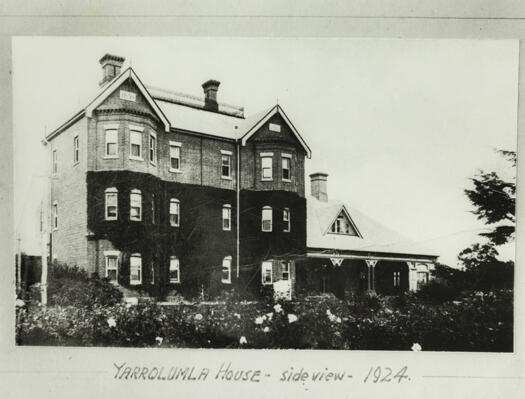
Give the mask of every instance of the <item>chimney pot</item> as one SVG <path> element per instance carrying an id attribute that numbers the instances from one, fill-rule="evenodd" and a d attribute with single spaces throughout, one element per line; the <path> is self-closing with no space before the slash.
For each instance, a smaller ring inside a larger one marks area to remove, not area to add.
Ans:
<path id="1" fill-rule="evenodd" d="M 311 184 L 311 195 L 320 201 L 324 202 L 328 201 L 327 190 L 327 180 L 328 174 L 320 172 L 310 174 Z"/>
<path id="2" fill-rule="evenodd" d="M 217 94 L 220 82 L 216 80 L 211 79 L 202 84 L 202 87 L 204 91 L 205 101 L 204 108 L 211 111 L 218 112 Z"/>
<path id="3" fill-rule="evenodd" d="M 99 84 L 100 88 L 104 86 L 111 81 L 120 74 L 122 66 L 126 58 L 116 55 L 106 53 L 99 61 L 102 67 L 103 77 Z"/>

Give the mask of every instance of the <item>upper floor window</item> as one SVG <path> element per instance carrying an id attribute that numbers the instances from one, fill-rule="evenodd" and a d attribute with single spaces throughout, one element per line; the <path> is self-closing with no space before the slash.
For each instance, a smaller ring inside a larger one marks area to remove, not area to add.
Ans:
<path id="1" fill-rule="evenodd" d="M 231 274 L 232 258 L 231 256 L 227 256 L 223 259 L 222 266 L 222 271 L 221 282 L 226 284 L 230 284 L 231 282 Z"/>
<path id="2" fill-rule="evenodd" d="M 169 282 L 172 283 L 180 283 L 180 266 L 178 258 L 175 256 L 171 256 L 170 258 L 169 273 Z"/>
<path id="3" fill-rule="evenodd" d="M 231 229 L 231 205 L 229 204 L 224 204 L 222 210 L 222 226 L 223 230 L 228 231 L 232 230 Z"/>
<path id="4" fill-rule="evenodd" d="M 118 277 L 119 255 L 120 255 L 119 251 L 104 251 L 105 261 L 105 277 L 109 279 L 109 281 L 114 283 L 118 282 Z"/>
<path id="5" fill-rule="evenodd" d="M 74 137 L 73 142 L 73 159 L 75 164 L 79 162 L 79 137 L 78 135 Z"/>
<path id="6" fill-rule="evenodd" d="M 272 261 L 266 261 L 262 262 L 261 272 L 262 282 L 263 285 L 269 285 L 273 284 L 273 282 Z"/>
<path id="7" fill-rule="evenodd" d="M 232 152 L 230 151 L 223 151 L 225 150 L 221 151 L 221 176 L 224 178 L 230 179 L 231 177 L 231 166 Z"/>
<path id="8" fill-rule="evenodd" d="M 350 221 L 344 212 L 342 211 L 338 216 L 336 220 L 333 223 L 331 227 L 331 232 L 334 233 L 338 234 L 357 235 L 357 233 L 353 227 Z"/>
<path id="9" fill-rule="evenodd" d="M 137 189 L 133 189 L 130 194 L 130 220 L 137 221 L 143 220 L 142 219 L 142 196 L 141 191 Z"/>
<path id="10" fill-rule="evenodd" d="M 130 257 L 130 284 L 133 285 L 138 285 L 142 283 L 142 259 L 140 254 L 132 254 Z"/>
<path id="11" fill-rule="evenodd" d="M 289 208 L 284 208 L 283 213 L 283 225 L 284 223 L 283 231 L 286 232 L 290 232 L 291 223 L 290 212 Z"/>
<path id="12" fill-rule="evenodd" d="M 180 204 L 179 200 L 172 198 L 170 201 L 169 213 L 170 215 L 170 225 L 173 226 L 179 226 L 180 224 Z"/>
<path id="13" fill-rule="evenodd" d="M 105 157 L 118 157 L 118 130 L 115 128 L 107 128 L 105 131 Z"/>
<path id="14" fill-rule="evenodd" d="M 58 166 L 57 151 L 55 148 L 52 153 L 52 168 L 53 174 L 56 174 L 58 171 Z"/>
<path id="15" fill-rule="evenodd" d="M 261 179 L 264 180 L 272 180 L 273 176 L 273 172 L 272 167 L 273 160 L 272 153 L 261 153 L 261 174 L 262 172 Z"/>
<path id="16" fill-rule="evenodd" d="M 55 201 L 53 204 L 53 229 L 58 229 L 58 203 Z"/>
<path id="17" fill-rule="evenodd" d="M 282 180 L 285 181 L 291 181 L 291 155 L 287 154 L 282 154 Z"/>
<path id="18" fill-rule="evenodd" d="M 142 151 L 142 133 L 143 129 L 142 127 L 130 126 L 130 158 L 132 159 L 143 160 Z"/>
<path id="19" fill-rule="evenodd" d="M 280 132 L 281 130 L 281 126 L 279 124 L 271 123 L 269 125 L 269 130 L 271 131 Z"/>
<path id="20" fill-rule="evenodd" d="M 272 230 L 272 208 L 268 206 L 264 206 L 262 209 L 262 231 L 267 232 L 271 232 Z"/>
<path id="21" fill-rule="evenodd" d="M 283 261 L 281 262 L 282 270 L 282 280 L 289 280 L 290 278 L 290 261 Z"/>
<path id="22" fill-rule="evenodd" d="M 152 164 L 156 164 L 157 154 L 157 143 L 156 134 L 153 132 L 150 133 L 149 142 L 149 159 Z"/>
<path id="23" fill-rule="evenodd" d="M 395 287 L 399 287 L 400 285 L 400 272 L 398 271 L 394 271 L 393 274 L 393 286 Z"/>
<path id="24" fill-rule="evenodd" d="M 181 143 L 170 141 L 170 168 L 169 166 L 170 171 L 177 172 L 181 171 L 180 170 L 180 153 Z"/>
<path id="25" fill-rule="evenodd" d="M 118 191 L 115 187 L 105 189 L 105 220 L 118 220 Z"/>

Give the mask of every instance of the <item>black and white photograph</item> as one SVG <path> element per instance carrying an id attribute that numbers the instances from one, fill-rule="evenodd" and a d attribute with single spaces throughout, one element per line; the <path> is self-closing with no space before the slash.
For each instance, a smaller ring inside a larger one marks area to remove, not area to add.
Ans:
<path id="1" fill-rule="evenodd" d="M 514 282 L 519 40 L 430 39 L 409 38 L 20 36 L 12 38 L 13 142 L 15 255 L 11 263 L 15 274 L 16 346 L 85 347 L 342 350 L 347 351 L 475 352 L 514 352 Z"/>

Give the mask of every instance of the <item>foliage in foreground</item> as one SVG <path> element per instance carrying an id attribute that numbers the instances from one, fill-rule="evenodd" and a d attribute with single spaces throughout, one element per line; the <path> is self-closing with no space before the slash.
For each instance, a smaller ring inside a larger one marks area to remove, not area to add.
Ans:
<path id="1" fill-rule="evenodd" d="M 117 304 L 108 306 L 96 304 L 90 308 L 83 306 L 51 306 L 46 309 L 31 303 L 17 307 L 17 343 L 23 345 L 123 346 L 146 347 L 267 348 L 409 350 L 417 342 L 424 350 L 439 351 L 512 351 L 513 311 L 512 290 L 502 290 L 486 293 L 479 292 L 466 295 L 459 300 L 435 304 L 427 302 L 415 295 L 407 295 L 395 298 L 369 295 L 343 301 L 331 296 L 304 298 L 295 302 L 273 303 L 254 303 L 238 302 L 211 304 L 181 304 L 174 306 L 160 306 L 155 303 L 132 305 Z"/>

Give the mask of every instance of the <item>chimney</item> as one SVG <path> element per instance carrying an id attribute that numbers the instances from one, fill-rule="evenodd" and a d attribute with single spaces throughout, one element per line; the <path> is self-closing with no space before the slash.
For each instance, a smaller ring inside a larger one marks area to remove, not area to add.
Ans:
<path id="1" fill-rule="evenodd" d="M 102 87 L 119 75 L 121 71 L 121 68 L 126 58 L 106 53 L 99 61 L 102 67 L 103 77 L 101 81 L 99 82 L 99 86 Z"/>
<path id="2" fill-rule="evenodd" d="M 328 174 L 319 172 L 317 173 L 310 174 L 311 184 L 311 195 L 320 201 L 324 202 L 328 201 L 327 190 L 327 180 Z"/>
<path id="3" fill-rule="evenodd" d="M 204 91 L 205 99 L 204 109 L 216 112 L 218 112 L 217 93 L 220 83 L 219 81 L 210 79 L 201 85 Z"/>

